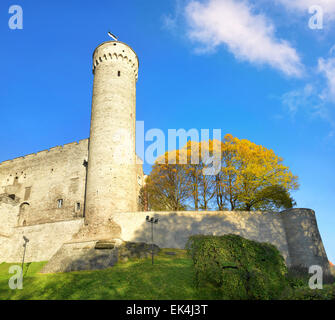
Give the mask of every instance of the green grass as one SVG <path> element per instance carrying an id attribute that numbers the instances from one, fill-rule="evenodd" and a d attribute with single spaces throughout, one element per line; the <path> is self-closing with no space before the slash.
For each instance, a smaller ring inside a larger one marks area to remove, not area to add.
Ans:
<path id="1" fill-rule="evenodd" d="M 7 273 L 11 264 L 0 264 L 0 299 L 121 299 L 139 299 L 148 300 L 171 299 L 215 299 L 215 293 L 203 290 L 196 290 L 194 282 L 194 270 L 192 260 L 186 256 L 185 250 L 167 249 L 163 249 L 155 258 L 155 263 L 152 267 L 151 259 L 132 260 L 123 263 L 119 263 L 115 266 L 108 269 L 96 271 L 87 271 L 53 274 L 39 274 L 38 272 L 43 266 L 45 262 L 25 264 L 24 273 L 23 289 L 10 290 L 8 286 L 8 281 L 12 274 Z M 164 251 L 173 251 L 177 253 L 175 256 L 165 255 Z"/>
<path id="2" fill-rule="evenodd" d="M 23 299 L 27 300 L 46 299 L 50 300 L 55 299 L 76 300 L 85 299 L 150 300 L 160 300 L 167 299 L 184 300 L 204 299 L 202 300 L 222 299 L 222 293 L 214 288 L 209 287 L 196 289 L 195 282 L 195 271 L 192 260 L 187 256 L 185 250 L 171 249 L 163 249 L 155 258 L 155 266 L 151 265 L 151 259 L 134 259 L 127 262 L 120 263 L 109 269 L 104 270 L 49 274 L 38 274 L 46 262 L 26 263 L 24 267 L 24 274 L 23 289 L 11 290 L 8 285 L 8 280 L 14 274 L 9 274 L 9 267 L 13 264 L 0 263 L 0 299 L 4 300 L 11 299 Z M 335 299 L 335 284 L 326 286 L 323 290 L 309 290 L 304 283 L 290 292 L 282 299 L 296 299 L 300 300 L 321 299 Z M 173 256 L 164 254 L 167 250 L 178 253 Z"/>

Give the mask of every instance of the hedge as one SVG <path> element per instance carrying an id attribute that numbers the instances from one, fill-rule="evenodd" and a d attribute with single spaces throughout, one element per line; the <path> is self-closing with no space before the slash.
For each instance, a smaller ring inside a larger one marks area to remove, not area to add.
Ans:
<path id="1" fill-rule="evenodd" d="M 193 261 L 195 269 L 195 277 L 196 285 L 201 288 L 206 288 L 210 287 L 218 291 L 221 299 L 254 299 L 258 300 L 269 299 L 278 299 L 288 286 L 287 275 L 287 270 L 284 259 L 276 247 L 267 243 L 261 243 L 243 238 L 241 236 L 229 234 L 222 236 L 201 235 L 191 236 L 187 243 L 186 248 Z"/>

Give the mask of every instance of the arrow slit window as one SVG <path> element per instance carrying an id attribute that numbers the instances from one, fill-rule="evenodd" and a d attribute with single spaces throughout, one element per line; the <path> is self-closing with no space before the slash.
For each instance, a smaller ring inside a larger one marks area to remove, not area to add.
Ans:
<path id="1" fill-rule="evenodd" d="M 63 199 L 58 199 L 57 202 L 57 208 L 62 208 L 63 206 Z"/>

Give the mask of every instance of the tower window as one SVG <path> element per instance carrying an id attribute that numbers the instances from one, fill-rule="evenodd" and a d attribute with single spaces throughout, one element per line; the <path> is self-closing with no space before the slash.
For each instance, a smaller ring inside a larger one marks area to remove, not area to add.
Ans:
<path id="1" fill-rule="evenodd" d="M 120 77 L 121 73 L 122 72 L 118 71 L 118 77 Z"/>
<path id="2" fill-rule="evenodd" d="M 80 211 L 80 202 L 77 202 L 76 205 L 76 211 Z"/>
<path id="3" fill-rule="evenodd" d="M 57 208 L 62 208 L 63 206 L 63 199 L 58 199 L 57 202 Z"/>

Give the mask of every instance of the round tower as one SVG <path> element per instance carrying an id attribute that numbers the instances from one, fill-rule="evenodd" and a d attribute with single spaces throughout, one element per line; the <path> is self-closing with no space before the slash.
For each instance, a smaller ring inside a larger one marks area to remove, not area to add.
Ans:
<path id="1" fill-rule="evenodd" d="M 96 48 L 93 55 L 93 71 L 94 77 L 88 164 L 85 206 L 85 224 L 96 229 L 96 234 L 107 232 L 109 237 L 118 237 L 119 229 L 113 224 L 112 215 L 116 212 L 137 211 L 135 136 L 136 110 L 136 86 L 139 62 L 136 53 L 127 44 L 117 41 L 109 41 L 103 43 Z"/>
<path id="2" fill-rule="evenodd" d="M 329 263 L 318 228 L 315 212 L 311 209 L 297 208 L 282 211 L 281 214 L 286 234 L 287 241 L 290 260 L 290 268 L 296 268 L 307 273 L 310 266 L 315 265 L 321 266 L 323 268 L 324 280 L 330 277 L 330 270 Z"/>

